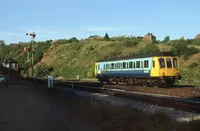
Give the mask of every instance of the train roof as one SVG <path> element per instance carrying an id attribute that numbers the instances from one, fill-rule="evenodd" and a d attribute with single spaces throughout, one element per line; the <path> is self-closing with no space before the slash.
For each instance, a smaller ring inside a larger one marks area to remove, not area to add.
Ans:
<path id="1" fill-rule="evenodd" d="M 128 56 L 118 57 L 108 58 L 97 61 L 98 62 L 105 62 L 109 61 L 124 60 L 130 59 L 141 58 L 151 57 L 160 56 L 175 56 L 173 52 L 156 52 L 152 53 L 148 55 L 140 55 Z"/>

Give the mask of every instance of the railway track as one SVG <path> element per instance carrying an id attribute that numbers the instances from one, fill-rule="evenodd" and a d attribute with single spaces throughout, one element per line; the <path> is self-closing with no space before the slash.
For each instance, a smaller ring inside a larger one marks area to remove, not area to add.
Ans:
<path id="1" fill-rule="evenodd" d="M 57 80 L 54 81 L 55 89 L 63 90 L 64 91 L 70 89 L 76 90 L 80 90 L 84 91 L 91 92 L 106 94 L 118 97 L 123 98 L 134 100 L 149 104 L 158 105 L 163 107 L 167 107 L 185 111 L 193 112 L 198 113 L 200 112 L 200 101 L 197 99 L 193 100 L 195 99 L 178 98 L 170 96 L 153 94 L 147 93 L 136 92 L 119 89 L 107 88 L 109 86 L 107 85 L 106 84 L 104 88 L 103 85 L 97 82 L 81 81 L 66 81 L 68 80 L 56 81 Z M 43 84 L 47 84 L 47 79 L 35 79 L 34 82 L 35 83 Z M 188 88 L 194 89 L 195 88 L 187 87 Z M 198 91 L 200 90 L 196 89 L 194 90 L 198 90 Z M 125 85 L 120 85 L 123 86 Z"/>

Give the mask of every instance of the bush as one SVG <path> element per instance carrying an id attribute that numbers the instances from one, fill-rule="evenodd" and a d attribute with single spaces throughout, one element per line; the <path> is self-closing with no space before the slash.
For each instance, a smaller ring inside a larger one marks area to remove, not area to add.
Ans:
<path id="1" fill-rule="evenodd" d="M 160 51 L 158 47 L 154 44 L 150 44 L 146 46 L 139 51 L 139 55 L 148 55 L 154 52 L 159 52 Z"/>
<path id="2" fill-rule="evenodd" d="M 195 63 L 190 64 L 188 68 L 191 69 L 192 69 L 198 66 L 200 64 L 198 64 L 194 62 Z"/>
<path id="3" fill-rule="evenodd" d="M 36 71 L 37 72 L 35 72 L 37 77 L 43 77 L 49 74 L 49 73 L 54 69 L 45 64 L 40 64 L 42 65 L 37 66 Z"/>
<path id="4" fill-rule="evenodd" d="M 179 56 L 183 55 L 183 57 L 185 60 L 189 58 L 189 56 L 195 54 L 199 52 L 199 49 L 192 47 L 188 48 L 187 45 L 188 42 L 191 42 L 189 41 L 185 41 L 182 43 L 179 42 L 173 43 L 173 45 L 171 49 L 172 53 L 173 51 L 175 55 Z"/>
<path id="5" fill-rule="evenodd" d="M 138 43 L 138 41 L 134 40 L 126 40 L 122 43 L 127 47 L 133 47 L 137 45 Z"/>
<path id="6" fill-rule="evenodd" d="M 72 37 L 72 38 L 68 40 L 68 43 L 78 43 L 79 41 L 76 37 Z"/>
<path id="7" fill-rule="evenodd" d="M 94 72 L 95 71 L 91 70 L 87 72 L 86 75 L 87 78 L 92 78 L 96 75 L 94 75 Z"/>

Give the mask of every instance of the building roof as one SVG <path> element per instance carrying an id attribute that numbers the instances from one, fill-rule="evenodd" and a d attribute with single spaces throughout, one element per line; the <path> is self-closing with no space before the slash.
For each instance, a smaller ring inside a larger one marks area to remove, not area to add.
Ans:
<path id="1" fill-rule="evenodd" d="M 193 39 L 200 39 L 200 34 L 196 34 L 198 35 Z"/>
<path id="2" fill-rule="evenodd" d="M 162 56 L 175 56 L 173 52 L 154 52 L 156 53 L 152 53 L 148 55 L 142 55 L 128 56 L 118 57 L 103 59 L 96 62 L 105 62 L 109 61 L 124 60 L 128 59 L 143 58 L 147 57 Z"/>
<path id="3" fill-rule="evenodd" d="M 10 63 L 8 62 L 13 63 L 18 63 L 15 59 L 11 58 L 9 58 L 5 60 L 5 63 Z"/>

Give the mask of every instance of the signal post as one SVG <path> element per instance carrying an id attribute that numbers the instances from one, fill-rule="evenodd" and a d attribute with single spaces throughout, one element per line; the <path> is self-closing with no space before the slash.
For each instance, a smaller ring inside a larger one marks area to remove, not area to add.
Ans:
<path id="1" fill-rule="evenodd" d="M 31 61 L 32 73 L 31 71 L 32 75 L 32 80 L 34 76 L 34 67 L 33 69 L 34 61 L 34 52 L 35 54 L 34 45 L 34 39 L 36 36 L 37 35 L 33 32 L 34 33 L 26 33 L 26 35 L 31 37 L 31 48 L 29 43 L 28 46 L 25 50 L 27 51 L 27 63 L 30 63 L 30 52 L 31 54 Z M 27 74 L 29 78 L 29 69 L 28 71 L 28 74 Z"/>

